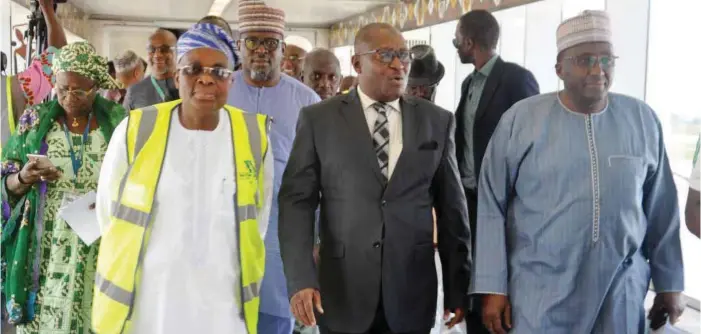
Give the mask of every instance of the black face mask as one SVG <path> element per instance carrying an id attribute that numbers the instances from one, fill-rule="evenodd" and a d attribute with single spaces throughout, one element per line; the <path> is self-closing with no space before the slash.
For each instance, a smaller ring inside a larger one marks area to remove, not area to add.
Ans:
<path id="1" fill-rule="evenodd" d="M 168 93 L 169 96 L 174 100 L 179 99 L 179 90 L 176 88 L 174 79 L 170 78 L 169 77 L 166 81 L 166 86 Z"/>

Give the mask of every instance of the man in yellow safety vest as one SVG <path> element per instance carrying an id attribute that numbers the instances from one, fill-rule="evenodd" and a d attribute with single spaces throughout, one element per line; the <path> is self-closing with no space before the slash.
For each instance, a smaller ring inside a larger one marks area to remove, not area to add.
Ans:
<path id="1" fill-rule="evenodd" d="M 273 159 L 268 140 L 269 117 L 250 113 L 225 105 L 233 74 L 232 70 L 238 62 L 232 38 L 220 27 L 205 22 L 194 26 L 178 40 L 176 81 L 182 99 L 131 111 L 128 119 L 115 130 L 103 163 L 97 192 L 96 209 L 102 232 L 97 268 L 92 316 L 93 330 L 98 334 L 129 333 L 169 334 L 202 333 L 257 333 L 259 290 L 265 267 L 265 250 L 263 240 L 267 226 L 272 194 Z"/>

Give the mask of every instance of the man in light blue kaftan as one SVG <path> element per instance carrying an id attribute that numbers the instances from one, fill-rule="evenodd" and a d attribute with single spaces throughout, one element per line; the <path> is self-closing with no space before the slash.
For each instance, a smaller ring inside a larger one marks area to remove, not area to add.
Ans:
<path id="1" fill-rule="evenodd" d="M 246 111 L 265 114 L 273 118 L 270 134 L 274 159 L 274 182 L 273 201 L 268 229 L 265 239 L 266 253 L 265 273 L 261 288 L 261 299 L 258 329 L 259 334 L 292 334 L 294 321 L 290 308 L 278 237 L 278 207 L 277 198 L 283 174 L 293 143 L 298 115 L 301 108 L 321 101 L 313 90 L 297 80 L 281 72 L 280 68 L 284 49 L 283 37 L 284 14 L 281 10 L 269 7 L 260 2 L 242 1 L 239 4 L 239 13 L 244 13 L 239 24 L 240 41 L 238 47 L 243 60 L 242 69 L 234 74 L 234 82 L 226 103 Z"/>
<path id="2" fill-rule="evenodd" d="M 681 313 L 680 294 L 684 287 L 680 237 L 680 224 L 676 190 L 666 153 L 660 124 L 653 110 L 641 100 L 609 92 L 615 61 L 608 35 L 598 33 L 607 29 L 608 17 L 602 12 L 586 11 L 573 22 L 566 20 L 558 30 L 558 74 L 565 84 L 563 91 L 531 97 L 516 104 L 502 118 L 489 144 L 480 177 L 475 262 L 471 293 L 484 295 L 483 320 L 492 333 L 503 333 L 510 327 L 511 334 L 560 333 L 633 334 L 645 333 L 644 301 L 651 278 L 657 294 L 650 317 L 668 316 L 673 323 Z M 593 27 L 600 30 L 591 34 L 586 30 Z"/>

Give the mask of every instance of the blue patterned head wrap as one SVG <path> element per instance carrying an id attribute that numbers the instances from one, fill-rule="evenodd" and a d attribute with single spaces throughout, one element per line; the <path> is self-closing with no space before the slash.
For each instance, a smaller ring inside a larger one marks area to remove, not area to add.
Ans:
<path id="1" fill-rule="evenodd" d="M 221 51 L 226 55 L 232 67 L 236 67 L 239 63 L 239 58 L 236 51 L 235 40 L 224 30 L 218 26 L 210 23 L 200 23 L 193 26 L 178 39 L 176 49 L 178 63 L 185 54 L 192 50 L 200 48 L 209 48 Z"/>

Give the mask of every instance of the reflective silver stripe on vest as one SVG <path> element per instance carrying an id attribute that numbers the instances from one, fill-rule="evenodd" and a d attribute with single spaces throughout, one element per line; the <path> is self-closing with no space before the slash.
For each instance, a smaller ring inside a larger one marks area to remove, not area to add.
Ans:
<path id="1" fill-rule="evenodd" d="M 247 205 L 243 206 L 239 206 L 237 209 L 238 211 L 237 215 L 240 223 L 246 220 L 251 219 L 256 219 L 257 215 L 257 209 L 255 205 Z"/>
<path id="2" fill-rule="evenodd" d="M 243 113 L 244 118 L 246 125 L 248 129 L 249 140 L 252 152 L 254 159 L 256 169 L 260 169 L 262 160 L 261 144 L 261 137 L 260 130 L 257 119 L 257 114 L 249 113 Z"/>
<path id="3" fill-rule="evenodd" d="M 95 284 L 99 291 L 106 295 L 111 299 L 124 305 L 130 307 L 133 295 L 133 294 L 125 290 L 113 283 L 106 279 L 97 271 L 95 274 Z"/>
<path id="4" fill-rule="evenodd" d="M 7 82 L 8 80 L 6 76 L 0 76 L 0 94 L 3 94 L 2 104 L 0 107 L 0 123 L 0 143 L 4 146 L 10 137 L 11 131 L 9 123 L 9 117 L 15 117 L 12 111 L 12 107 L 9 103 L 10 99 L 6 96 L 7 88 Z"/>
<path id="5" fill-rule="evenodd" d="M 145 144 L 154 129 L 158 113 L 156 108 L 152 106 L 142 108 L 142 115 L 134 147 L 134 159 L 135 161 L 138 154 Z M 146 227 L 148 217 L 146 213 L 121 205 L 121 203 L 113 201 L 112 204 L 112 214 L 117 218 L 131 222 L 139 226 Z M 129 165 L 129 166 L 120 183 L 117 199 L 121 200 L 123 192 L 133 165 L 133 160 Z M 128 142 L 128 132 L 126 137 Z M 127 143 L 127 151 L 129 147 Z"/>
<path id="6" fill-rule="evenodd" d="M 134 159 L 135 161 L 139 153 L 147 141 L 153 131 L 157 119 L 158 111 L 155 106 L 149 106 L 141 109 L 142 114 L 137 135 L 135 142 L 134 149 Z"/>
<path id="7" fill-rule="evenodd" d="M 149 220 L 149 215 L 146 213 L 136 209 L 123 205 L 116 201 L 112 201 L 112 216 L 119 219 L 136 225 L 141 227 L 145 227 Z"/>
<path id="8" fill-rule="evenodd" d="M 245 303 L 250 301 L 257 297 L 259 297 L 260 288 L 258 283 L 254 282 L 247 286 L 244 286 L 242 290 L 243 290 L 243 302 Z"/>

